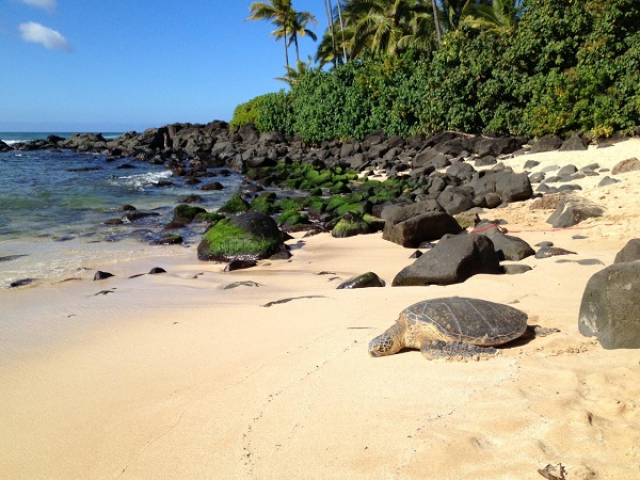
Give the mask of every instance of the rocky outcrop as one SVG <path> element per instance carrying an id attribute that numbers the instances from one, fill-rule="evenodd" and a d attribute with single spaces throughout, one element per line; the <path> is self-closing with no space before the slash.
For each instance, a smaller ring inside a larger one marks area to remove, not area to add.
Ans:
<path id="1" fill-rule="evenodd" d="M 533 193 L 530 181 L 526 174 L 518 174 L 508 171 L 485 171 L 482 175 L 478 175 L 468 184 L 474 191 L 476 196 L 483 196 L 489 194 L 497 194 L 503 203 L 527 200 L 533 195 Z"/>
<path id="2" fill-rule="evenodd" d="M 432 249 L 421 256 L 411 265 L 405 268 L 397 274 L 393 281 L 392 286 L 411 286 L 448 285 L 463 282 L 472 276 L 478 274 L 503 274 L 493 243 L 489 238 L 479 235 L 461 235 L 443 239 Z"/>
<path id="3" fill-rule="evenodd" d="M 627 243 L 620 252 L 618 252 L 614 260 L 614 264 L 633 261 L 640 260 L 640 239 L 636 238 L 628 241 Z"/>
<path id="4" fill-rule="evenodd" d="M 446 234 L 457 234 L 462 230 L 454 217 L 443 211 L 437 202 L 428 201 L 413 204 L 389 206 L 383 210 L 381 216 L 385 223 L 383 234 L 383 239 L 393 242 L 408 248 L 416 248 L 423 242 L 439 239 Z"/>
<path id="5" fill-rule="evenodd" d="M 270 217 L 258 212 L 247 212 L 229 219 L 221 220 L 207 231 L 197 249 L 199 260 L 230 261 L 238 259 L 249 260 L 263 259 L 269 257 L 284 247 L 284 234 L 279 230 L 275 221 Z"/>
<path id="6" fill-rule="evenodd" d="M 627 159 L 620 162 L 614 166 L 611 172 L 614 175 L 616 175 L 640 170 L 640 160 L 634 157 Z"/>
<path id="7" fill-rule="evenodd" d="M 590 142 L 588 138 L 584 134 L 578 133 L 573 133 L 563 142 L 559 149 L 561 151 L 578 151 L 587 150 Z"/>
<path id="8" fill-rule="evenodd" d="M 517 237 L 504 234 L 499 228 L 498 224 L 491 224 L 487 225 L 479 224 L 477 230 L 471 233 L 475 235 L 483 235 L 491 239 L 495 250 L 498 255 L 499 260 L 504 261 L 502 260 L 518 261 L 530 256 L 535 255 L 533 248 L 525 241 Z"/>
<path id="9" fill-rule="evenodd" d="M 555 228 L 564 228 L 573 226 L 590 218 L 600 217 L 604 213 L 604 209 L 595 203 L 581 197 L 573 195 L 560 196 L 558 205 L 554 213 L 545 221 L 550 224 Z"/>
<path id="10" fill-rule="evenodd" d="M 581 303 L 578 322 L 580 333 L 585 336 L 596 336 L 600 344 L 606 349 L 633 348 L 640 348 L 640 295 L 640 261 L 633 261 L 614 264 L 593 275 L 587 284 Z"/>

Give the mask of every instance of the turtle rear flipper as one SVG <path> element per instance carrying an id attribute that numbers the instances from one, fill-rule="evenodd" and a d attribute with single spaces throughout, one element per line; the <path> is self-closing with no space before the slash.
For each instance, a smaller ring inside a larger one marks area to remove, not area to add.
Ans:
<path id="1" fill-rule="evenodd" d="M 424 357 L 430 360 L 433 359 L 445 358 L 454 359 L 458 357 L 465 359 L 471 358 L 480 355 L 494 355 L 499 351 L 492 347 L 481 347 L 461 342 L 447 342 L 439 340 L 426 340 L 422 343 L 421 352 Z"/>
<path id="2" fill-rule="evenodd" d="M 551 327 L 547 328 L 548 327 L 543 327 L 539 325 L 528 325 L 526 330 L 524 334 L 523 333 L 523 338 L 528 338 L 543 337 L 551 334 L 560 332 L 560 329 Z"/>

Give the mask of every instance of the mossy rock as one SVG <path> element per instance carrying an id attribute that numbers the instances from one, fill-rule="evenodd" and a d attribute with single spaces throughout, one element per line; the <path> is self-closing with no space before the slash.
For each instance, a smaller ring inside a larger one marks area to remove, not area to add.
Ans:
<path id="1" fill-rule="evenodd" d="M 249 210 L 250 204 L 241 197 L 239 193 L 235 193 L 223 206 L 219 208 L 218 212 L 223 213 L 228 213 L 233 214 L 245 212 Z"/>
<path id="2" fill-rule="evenodd" d="M 203 213 L 198 213 L 194 218 L 194 222 L 199 222 L 213 224 L 217 223 L 221 220 L 226 218 L 226 216 L 222 214 L 215 212 L 207 212 Z"/>
<path id="3" fill-rule="evenodd" d="M 308 224 L 309 222 L 307 215 L 296 210 L 287 210 L 280 214 L 277 219 L 278 224 L 288 226 Z"/>
<path id="4" fill-rule="evenodd" d="M 347 175 L 342 174 L 342 175 L 337 174 L 332 177 L 333 182 L 337 182 L 348 183 L 349 180 Z"/>
<path id="5" fill-rule="evenodd" d="M 382 190 L 369 197 L 372 204 L 381 204 L 398 198 L 401 192 L 394 190 Z"/>
<path id="6" fill-rule="evenodd" d="M 339 206 L 335 211 L 339 215 L 343 215 L 349 213 L 362 216 L 363 215 L 370 212 L 370 204 L 367 202 L 362 202 L 358 203 L 345 203 Z"/>
<path id="7" fill-rule="evenodd" d="M 280 211 L 297 210 L 301 209 L 301 202 L 295 199 L 291 198 L 282 198 L 275 203 L 276 210 Z"/>
<path id="8" fill-rule="evenodd" d="M 333 228 L 331 233 L 334 238 L 345 238 L 363 234 L 371 233 L 371 228 L 369 224 L 361 218 L 350 215 L 345 215 Z"/>
<path id="9" fill-rule="evenodd" d="M 346 185 L 346 183 L 339 181 L 331 186 L 330 189 L 330 193 L 333 194 L 342 194 L 351 193 L 351 189 Z"/>
<path id="10" fill-rule="evenodd" d="M 179 220 L 183 222 L 188 222 L 193 221 L 197 214 L 206 213 L 206 209 L 201 207 L 184 204 L 180 204 L 174 208 L 174 220 Z"/>
<path id="11" fill-rule="evenodd" d="M 309 180 L 313 185 L 318 186 L 323 186 L 327 184 L 332 184 L 332 175 L 330 171 L 325 171 L 310 179 Z"/>
<path id="12" fill-rule="evenodd" d="M 368 213 L 363 214 L 363 220 L 369 225 L 372 232 L 377 232 L 383 230 L 385 225 L 385 221 L 375 216 Z"/>
<path id="13" fill-rule="evenodd" d="M 222 220 L 206 232 L 197 250 L 199 260 L 230 261 L 236 259 L 260 259 L 269 257 L 284 247 L 283 236 L 276 223 L 272 218 L 258 212 L 247 212 L 232 218 Z"/>
<path id="14" fill-rule="evenodd" d="M 299 189 L 302 183 L 303 182 L 301 178 L 290 178 L 285 181 L 285 186 L 290 189 L 296 190 Z"/>
<path id="15" fill-rule="evenodd" d="M 307 170 L 304 176 L 307 181 L 311 181 L 319 176 L 320 174 L 321 173 L 316 170 L 312 169 L 313 170 Z"/>
<path id="16" fill-rule="evenodd" d="M 323 213 L 326 209 L 327 203 L 323 198 L 314 196 L 309 196 L 305 201 L 304 206 L 308 209 L 309 213 L 314 214 L 319 214 Z"/>
<path id="17" fill-rule="evenodd" d="M 275 211 L 275 207 L 274 203 L 275 195 L 273 192 L 267 192 L 273 195 L 261 195 L 255 198 L 252 202 L 250 207 L 250 211 L 256 211 L 262 213 L 266 215 L 271 215 Z"/>
<path id="18" fill-rule="evenodd" d="M 335 195 L 328 199 L 326 206 L 326 211 L 332 212 L 336 210 L 343 205 L 351 203 L 345 196 Z"/>

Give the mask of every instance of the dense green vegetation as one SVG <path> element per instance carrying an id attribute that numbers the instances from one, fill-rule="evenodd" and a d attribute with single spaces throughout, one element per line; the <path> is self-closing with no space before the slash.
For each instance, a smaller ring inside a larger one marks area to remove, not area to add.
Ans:
<path id="1" fill-rule="evenodd" d="M 521 134 L 526 136 L 583 131 L 593 135 L 606 135 L 640 125 L 640 4 L 632 0 L 556 0 L 428 2 L 438 7 L 430 14 L 418 0 L 353 0 L 342 2 L 341 26 L 337 19 L 319 47 L 318 59 L 332 59 L 336 65 L 330 69 L 311 69 L 297 77 L 290 90 L 266 95 L 239 106 L 232 122 L 235 126 L 253 122 L 261 132 L 277 130 L 300 135 L 305 141 L 316 142 L 337 138 L 361 139 L 371 131 L 382 129 L 389 134 L 407 135 L 445 130 L 455 130 L 473 133 Z M 333 39 L 328 48 L 326 38 Z"/>

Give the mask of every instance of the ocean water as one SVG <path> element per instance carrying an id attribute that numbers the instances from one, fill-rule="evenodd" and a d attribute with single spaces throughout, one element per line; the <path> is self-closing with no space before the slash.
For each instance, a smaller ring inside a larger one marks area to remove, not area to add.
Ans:
<path id="1" fill-rule="evenodd" d="M 241 183 L 241 175 L 212 177 L 205 180 L 221 182 L 225 187 L 223 191 L 200 192 L 162 166 L 125 158 L 108 161 L 105 155 L 60 151 L 20 151 L 0 152 L 0 289 L 16 281 L 31 278 L 35 280 L 33 285 L 50 284 L 80 275 L 87 276 L 91 270 L 124 259 L 171 254 L 178 249 L 191 248 L 199 242 L 205 225 L 196 225 L 185 231 L 175 231 L 186 239 L 182 246 L 157 246 L 150 243 L 166 233 L 163 228 L 172 218 L 174 209 L 182 196 L 197 193 L 204 198 L 201 206 L 212 212 L 222 205 Z M 124 217 L 123 205 L 133 205 L 137 210 L 148 211 L 158 215 L 120 225 L 106 225 L 106 220 Z M 6 143 L 44 138 L 52 133 L 0 133 L 0 138 Z"/>
<path id="2" fill-rule="evenodd" d="M 45 140 L 50 135 L 55 135 L 64 138 L 70 138 L 73 134 L 73 132 L 0 132 L 0 140 L 9 145 L 17 143 L 22 143 L 35 140 Z M 125 132 L 109 132 L 101 134 L 106 140 L 115 138 L 123 134 Z"/>

